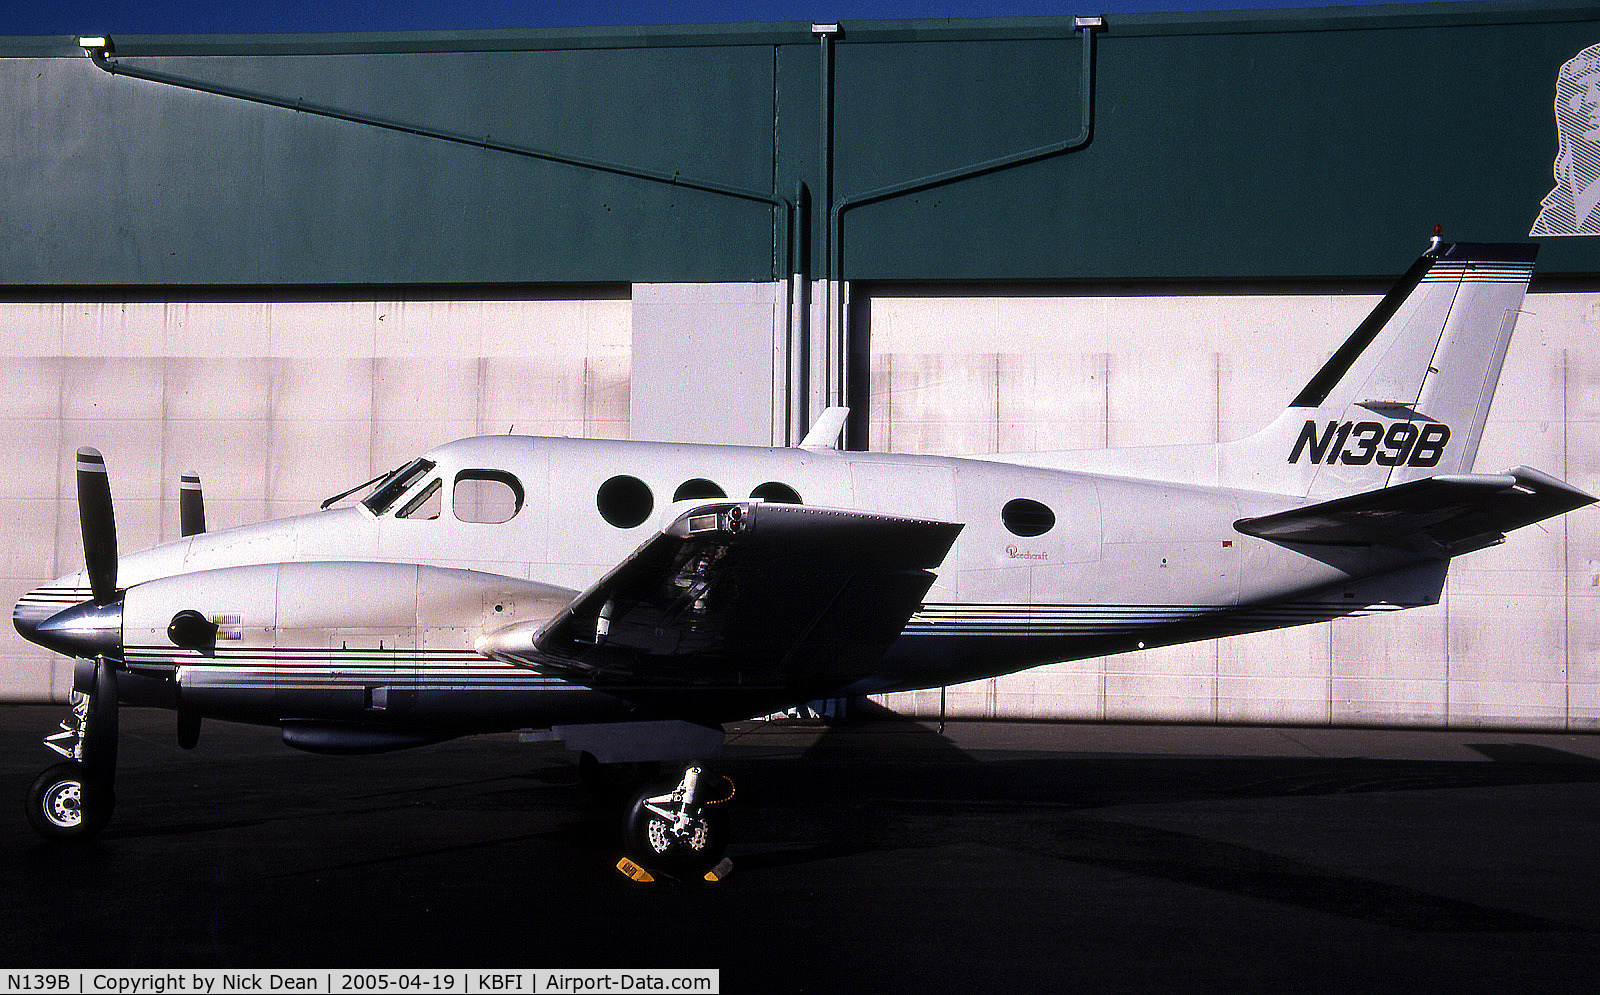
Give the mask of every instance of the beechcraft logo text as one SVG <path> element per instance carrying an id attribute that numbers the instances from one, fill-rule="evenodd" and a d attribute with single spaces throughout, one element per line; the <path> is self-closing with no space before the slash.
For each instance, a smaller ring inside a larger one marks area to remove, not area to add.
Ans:
<path id="1" fill-rule="evenodd" d="M 1451 434 L 1450 426 L 1440 423 L 1430 423 L 1421 427 L 1409 422 L 1394 423 L 1386 429 L 1378 421 L 1346 422 L 1328 421 L 1321 429 L 1314 420 L 1307 420 L 1287 461 L 1297 464 L 1305 454 L 1312 464 L 1380 465 L 1387 466 L 1433 467 L 1438 465 Z"/>

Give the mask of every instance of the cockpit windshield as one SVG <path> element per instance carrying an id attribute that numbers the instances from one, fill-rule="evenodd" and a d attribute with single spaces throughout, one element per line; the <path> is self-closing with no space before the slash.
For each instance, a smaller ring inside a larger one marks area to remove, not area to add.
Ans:
<path id="1" fill-rule="evenodd" d="M 361 502 L 373 515 L 381 515 L 403 494 L 423 476 L 434 468 L 435 464 L 431 461 L 422 458 L 418 458 L 392 471 L 380 480 L 372 493 Z"/>
<path id="2" fill-rule="evenodd" d="M 323 501 L 320 507 L 324 510 L 368 487 L 377 486 L 374 492 L 361 503 L 376 515 L 388 507 L 423 474 L 435 467 L 433 462 L 419 458 L 409 463 L 350 488 Z"/>

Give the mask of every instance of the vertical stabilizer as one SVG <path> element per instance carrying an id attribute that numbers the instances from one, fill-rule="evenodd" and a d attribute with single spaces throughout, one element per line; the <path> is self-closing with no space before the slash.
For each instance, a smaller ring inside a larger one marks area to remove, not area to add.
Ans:
<path id="1" fill-rule="evenodd" d="M 1232 485 L 1323 498 L 1364 491 L 1419 478 L 1470 471 L 1521 303 L 1531 276 L 1535 245 L 1442 243 L 1427 251 L 1310 381 L 1281 416 L 1259 434 L 1222 447 L 1220 473 Z"/>

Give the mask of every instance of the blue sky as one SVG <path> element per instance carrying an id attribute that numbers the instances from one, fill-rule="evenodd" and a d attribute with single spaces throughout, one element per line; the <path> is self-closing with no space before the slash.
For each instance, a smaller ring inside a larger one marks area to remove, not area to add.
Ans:
<path id="1" fill-rule="evenodd" d="M 502 29 L 604 25 L 866 20 L 912 18 L 1039 16 L 1197 10 L 1223 10 L 1328 6 L 1301 0 L 893 0 L 613 0 L 255 0 L 0 0 L 0 35 L 247 33 Z"/>

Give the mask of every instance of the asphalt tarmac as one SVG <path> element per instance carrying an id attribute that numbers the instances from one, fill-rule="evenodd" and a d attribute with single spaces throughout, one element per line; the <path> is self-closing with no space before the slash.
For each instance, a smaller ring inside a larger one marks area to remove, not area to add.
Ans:
<path id="1" fill-rule="evenodd" d="M 618 874 L 612 815 L 579 787 L 572 758 L 557 749 L 494 736 L 374 757 L 320 758 L 283 748 L 275 730 L 207 723 L 196 751 L 179 750 L 170 713 L 123 710 L 117 817 L 99 839 L 75 849 L 40 842 L 25 823 L 20 799 L 51 757 L 38 743 L 64 708 L 0 707 L 0 785 L 14 800 L 0 811 L 1 963 L 3 967 L 319 967 L 720 968 L 723 992 L 1268 991 L 1272 992 L 1595 991 L 1600 967 L 1600 736 L 959 723 L 946 731 L 892 718 L 835 728 L 789 723 L 739 726 L 720 764 L 736 781 L 732 877 L 718 884 L 638 885 Z"/>

